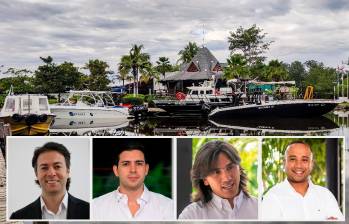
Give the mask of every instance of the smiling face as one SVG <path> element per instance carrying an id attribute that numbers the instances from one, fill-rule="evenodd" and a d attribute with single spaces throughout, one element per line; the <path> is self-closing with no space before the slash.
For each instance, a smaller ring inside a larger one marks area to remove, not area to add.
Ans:
<path id="1" fill-rule="evenodd" d="M 145 161 L 144 155 L 142 151 L 135 149 L 136 150 L 124 151 L 119 155 L 119 161 L 117 166 L 114 165 L 113 168 L 114 174 L 119 177 L 120 181 L 120 190 L 125 192 L 129 191 L 133 191 L 141 189 L 143 185 L 145 177 L 147 174 L 149 169 L 149 165 Z"/>
<path id="2" fill-rule="evenodd" d="M 37 161 L 36 176 L 42 189 L 43 194 L 64 194 L 66 190 L 66 184 L 69 177 L 69 170 L 66 165 L 65 159 L 63 155 L 55 151 L 48 151 L 41 153 L 38 157 Z"/>
<path id="3" fill-rule="evenodd" d="M 210 187 L 214 193 L 224 199 L 233 200 L 234 197 L 238 195 L 239 191 L 240 177 L 240 169 L 239 165 L 235 164 L 230 160 L 226 154 L 221 152 L 218 156 L 218 158 L 212 169 L 206 178 L 204 178 L 204 184 Z"/>
<path id="4" fill-rule="evenodd" d="M 286 151 L 286 157 L 284 161 L 285 170 L 287 177 L 288 181 L 291 183 L 303 183 L 308 181 L 308 178 L 313 168 L 313 164 L 312 153 L 310 149 L 307 145 L 299 143 L 295 143 L 295 144 L 290 145 Z"/>

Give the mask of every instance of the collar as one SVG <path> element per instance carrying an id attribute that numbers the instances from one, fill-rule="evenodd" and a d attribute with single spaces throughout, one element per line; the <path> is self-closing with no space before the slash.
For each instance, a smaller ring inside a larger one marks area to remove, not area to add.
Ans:
<path id="1" fill-rule="evenodd" d="M 284 183 L 285 187 L 286 185 L 288 189 L 293 192 L 299 194 L 293 187 L 289 182 L 287 179 L 287 177 L 286 177 L 283 183 Z M 308 179 L 308 183 L 309 185 L 307 190 L 305 194 L 306 196 L 308 192 L 314 188 L 314 185 L 312 181 L 311 182 L 311 178 L 309 175 Z"/>
<path id="2" fill-rule="evenodd" d="M 144 184 L 143 186 L 143 192 L 141 196 L 137 199 L 137 202 L 140 203 L 142 202 L 147 203 L 150 199 L 150 192 L 146 186 Z M 118 187 L 116 191 L 115 189 L 115 198 L 118 203 L 123 202 L 127 203 L 128 201 L 128 197 L 127 195 L 122 193 L 119 191 L 120 187 Z"/>
<path id="3" fill-rule="evenodd" d="M 222 198 L 214 193 L 212 191 L 212 196 L 213 196 L 211 201 L 216 207 L 220 209 L 227 210 L 231 209 L 231 207 L 229 201 L 226 199 Z M 233 210 L 238 209 L 240 208 L 243 201 L 244 195 L 243 191 L 241 189 L 240 192 L 237 196 L 234 197 L 233 202 L 234 206 Z"/>
<path id="4" fill-rule="evenodd" d="M 68 205 L 68 195 L 67 191 L 66 191 L 62 201 L 61 202 L 59 206 L 59 208 L 56 214 L 60 214 L 60 213 L 64 208 L 67 209 Z M 40 201 L 41 209 L 42 213 L 44 210 L 49 211 L 53 213 L 53 212 L 48 209 L 44 201 L 42 196 L 40 196 Z"/>

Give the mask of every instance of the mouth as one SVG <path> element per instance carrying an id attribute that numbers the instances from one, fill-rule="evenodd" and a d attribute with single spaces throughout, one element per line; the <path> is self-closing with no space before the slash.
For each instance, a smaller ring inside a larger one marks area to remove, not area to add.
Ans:
<path id="1" fill-rule="evenodd" d="M 225 184 L 221 186 L 222 190 L 226 191 L 230 191 L 234 189 L 234 183 L 228 183 L 230 184 Z"/>
<path id="2" fill-rule="evenodd" d="M 49 185 L 53 185 L 59 183 L 59 180 L 46 180 L 45 183 Z"/>
<path id="3" fill-rule="evenodd" d="M 292 172 L 298 176 L 301 176 L 306 172 L 302 170 L 296 170 Z"/>
<path id="4" fill-rule="evenodd" d="M 137 176 L 129 176 L 128 179 L 133 182 L 138 180 L 140 178 Z"/>

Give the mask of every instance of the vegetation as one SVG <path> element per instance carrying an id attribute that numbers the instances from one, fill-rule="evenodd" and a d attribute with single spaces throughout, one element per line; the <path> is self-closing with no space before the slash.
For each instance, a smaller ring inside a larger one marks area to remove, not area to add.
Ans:
<path id="1" fill-rule="evenodd" d="M 182 64 L 187 63 L 189 63 L 194 56 L 195 56 L 199 49 L 196 43 L 194 42 L 189 42 L 187 46 L 184 49 L 180 50 L 178 54 L 180 57 L 177 62 L 181 62 Z"/>
<path id="2" fill-rule="evenodd" d="M 198 151 L 206 142 L 214 140 L 223 140 L 228 142 L 232 145 L 239 151 L 241 159 L 241 165 L 244 169 L 246 173 L 249 180 L 247 185 L 249 193 L 257 198 L 258 194 L 257 171 L 258 164 L 257 160 L 258 152 L 258 140 L 255 138 L 228 138 L 230 139 L 224 138 L 193 138 L 193 161 L 194 163 L 195 156 Z"/>
<path id="3" fill-rule="evenodd" d="M 271 187 L 277 183 L 282 182 L 286 177 L 285 173 L 283 169 L 283 163 L 284 155 L 286 147 L 290 142 L 299 140 L 308 143 L 312 148 L 315 163 L 311 177 L 313 183 L 323 186 L 327 185 L 326 184 L 326 159 L 325 138 L 306 138 L 308 139 L 300 138 L 301 139 L 293 138 L 264 138 L 262 146 L 262 176 L 264 193 L 268 191 Z"/>

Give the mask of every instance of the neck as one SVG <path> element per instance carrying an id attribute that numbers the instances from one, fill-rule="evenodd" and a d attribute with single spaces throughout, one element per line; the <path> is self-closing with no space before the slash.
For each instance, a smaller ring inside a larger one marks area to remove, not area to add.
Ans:
<path id="1" fill-rule="evenodd" d="M 42 192 L 42 196 L 43 200 L 44 201 L 47 208 L 51 211 L 55 213 L 57 213 L 59 206 L 63 199 L 66 191 L 62 191 L 64 192 L 54 193 L 48 193 Z"/>
<path id="2" fill-rule="evenodd" d="M 309 186 L 309 182 L 308 181 L 300 182 L 293 182 L 289 180 L 288 180 L 291 185 L 295 190 L 295 191 L 303 196 L 305 195 L 307 191 Z"/>
<path id="3" fill-rule="evenodd" d="M 127 195 L 129 203 L 131 201 L 135 201 L 143 194 L 144 190 L 144 186 L 142 184 L 142 186 L 136 189 L 131 189 L 123 187 L 125 186 L 120 186 L 119 190 L 120 192 L 121 193 L 122 193 Z"/>

